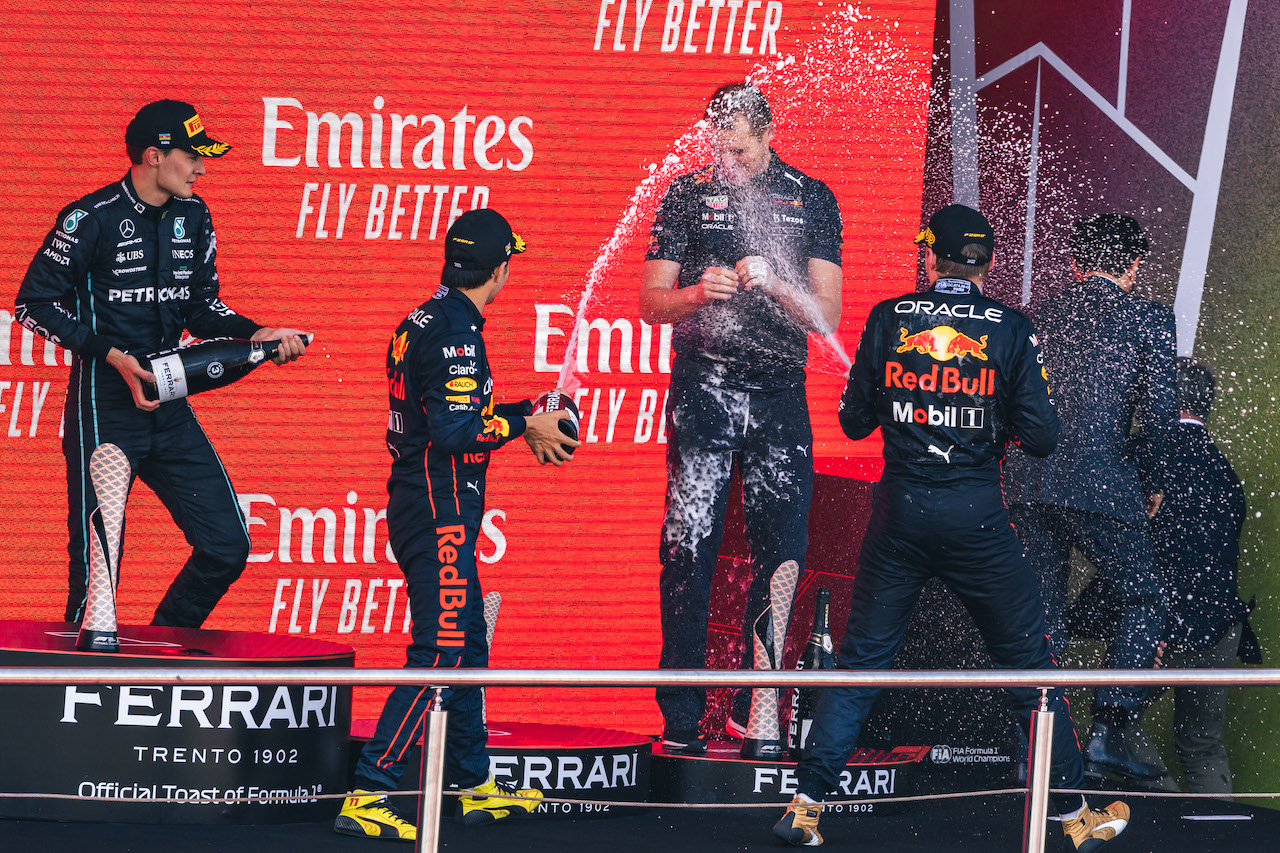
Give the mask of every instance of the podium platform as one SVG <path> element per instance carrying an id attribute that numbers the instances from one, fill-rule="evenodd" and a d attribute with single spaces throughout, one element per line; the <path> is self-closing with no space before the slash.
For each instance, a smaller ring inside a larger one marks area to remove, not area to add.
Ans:
<path id="1" fill-rule="evenodd" d="M 609 816 L 634 811 L 603 802 L 646 802 L 650 796 L 651 737 L 603 728 L 494 721 L 490 721 L 488 746 L 492 771 L 498 780 L 515 782 L 518 787 L 536 787 L 552 798 L 597 801 L 585 803 L 542 803 L 530 818 Z M 376 720 L 356 720 L 352 727 L 352 767 L 363 745 L 372 737 Z M 407 788 L 419 787 L 421 738 L 407 759 L 402 785 Z M 453 798 L 445 796 L 445 814 L 453 814 Z M 416 809 L 416 803 L 404 805 L 406 809 Z"/>
<path id="2" fill-rule="evenodd" d="M 788 801 L 796 791 L 796 762 L 791 760 L 750 760 L 739 757 L 741 741 L 709 741 L 706 756 L 668 755 L 661 753 L 661 744 L 655 745 L 650 796 L 652 802 L 721 804 L 744 803 L 774 804 Z M 860 799 L 868 802 L 847 806 L 830 806 L 831 812 L 870 813 L 885 810 L 886 804 L 875 804 L 876 799 L 900 797 L 920 793 L 924 762 L 932 749 L 927 746 L 902 746 L 889 749 L 857 749 L 842 773 L 834 799 Z"/>
<path id="3" fill-rule="evenodd" d="M 274 823 L 314 821 L 332 815 L 333 804 L 316 796 L 345 791 L 351 688 L 328 685 L 81 685 L 0 685 L 0 792 L 52 796 L 0 797 L 0 817 L 171 824 Z M 120 625 L 120 653 L 107 654 L 76 651 L 77 625 L 59 622 L 0 621 L 0 665 L 37 667 L 350 668 L 355 664 L 353 648 L 323 641 L 266 634 Z"/>

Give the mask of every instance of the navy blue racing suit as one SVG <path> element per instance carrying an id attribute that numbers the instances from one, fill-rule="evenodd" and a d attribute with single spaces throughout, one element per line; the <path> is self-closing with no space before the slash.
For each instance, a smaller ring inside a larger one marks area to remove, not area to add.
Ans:
<path id="1" fill-rule="evenodd" d="M 128 174 L 123 178 L 65 207 L 32 261 L 17 295 L 15 317 L 27 328 L 72 351 L 73 358 L 65 404 L 63 447 L 67 462 L 69 553 L 67 621 L 80 620 L 85 600 L 90 519 L 98 504 L 88 473 L 88 460 L 99 443 L 117 444 L 127 455 L 133 473 L 157 493 L 194 550 L 157 607 L 153 624 L 198 628 L 245 566 L 249 551 L 249 534 L 227 474 L 186 399 L 164 402 L 154 413 L 138 409 L 122 376 L 105 361 L 113 346 L 138 358 L 178 345 L 184 328 L 197 337 L 250 337 L 262 327 L 230 310 L 219 298 L 215 234 L 207 206 L 198 197 L 176 198 L 159 208 L 140 201 Z"/>
<path id="2" fill-rule="evenodd" d="M 524 434 L 530 401 L 494 406 L 493 384 L 482 334 L 485 319 L 464 292 L 442 286 L 399 324 L 389 346 L 386 364 L 390 406 L 386 440 L 392 459 L 387 518 L 390 544 L 406 580 L 412 618 L 412 641 L 407 650 L 407 668 L 486 667 L 489 655 L 476 560 L 476 540 L 484 514 L 485 479 L 491 451 Z M 426 688 L 399 686 L 389 695 L 371 741 L 364 747 L 355 771 L 356 789 L 394 790 L 403 772 L 405 754 L 424 732 L 424 715 L 434 694 Z M 490 773 L 481 688 L 449 688 L 442 695 L 449 716 L 445 776 L 465 788 L 485 782 Z"/>
<path id="3" fill-rule="evenodd" d="M 885 473 L 877 488 L 854 580 L 849 617 L 837 660 L 838 669 L 887 669 L 897 655 L 921 589 L 930 578 L 939 577 L 955 592 L 972 616 L 998 669 L 1053 669 L 1037 579 L 1011 526 L 1002 491 L 1002 468 L 1006 444 L 1013 439 L 1028 453 L 1040 457 L 1053 451 L 1060 430 L 1032 323 L 1024 316 L 984 296 L 970 281 L 943 278 L 928 292 L 880 302 L 870 313 L 840 406 L 839 421 L 848 437 L 859 440 L 880 426 L 884 440 Z M 835 787 L 879 690 L 868 688 L 823 690 L 806 751 L 797 772 L 798 790 L 818 800 Z M 1070 715 L 1060 691 L 1052 691 L 1050 708 L 1056 712 L 1052 764 L 1054 788 L 1079 788 L 1083 780 L 1083 764 Z M 1030 687 L 1009 690 L 1018 719 L 1027 732 L 1040 692 Z M 1079 807 L 1079 795 L 1062 795 L 1057 802 L 1062 813 Z"/>
<path id="4" fill-rule="evenodd" d="M 750 628 L 767 605 L 769 580 L 782 561 L 795 560 L 803 571 L 813 473 L 812 438 L 804 387 L 808 332 L 770 296 L 756 288 L 704 306 L 674 326 L 675 356 L 669 388 L 666 511 L 662 530 L 660 591 L 663 644 L 659 665 L 664 668 L 705 667 L 710 596 L 733 467 L 736 463 L 742 479 L 746 537 L 750 549 L 752 577 L 743 620 L 743 668 L 752 667 Z M 740 188 L 725 181 L 715 165 L 676 179 L 663 199 L 654 222 L 647 259 L 679 262 L 678 287 L 696 286 L 708 266 L 732 268 L 745 256 L 765 256 L 780 279 L 808 291 L 810 258 L 841 264 L 841 220 L 834 196 L 826 185 L 791 167 L 773 152 L 765 172 Z M 706 691 L 693 686 L 656 690 L 668 733 L 686 736 L 696 731 L 705 710 Z M 735 717 L 744 717 L 749 691 L 741 691 Z"/>

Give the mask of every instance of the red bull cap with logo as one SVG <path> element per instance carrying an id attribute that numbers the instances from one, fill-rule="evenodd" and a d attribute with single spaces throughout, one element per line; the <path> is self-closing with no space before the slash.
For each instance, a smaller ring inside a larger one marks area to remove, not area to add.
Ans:
<path id="1" fill-rule="evenodd" d="M 964 247 L 975 243 L 985 247 L 989 258 L 994 248 L 994 232 L 988 220 L 977 210 L 961 204 L 953 204 L 939 210 L 931 216 L 925 229 L 917 235 L 914 241 L 917 245 L 927 245 L 940 257 L 962 264 L 977 265 L 979 261 L 960 254 Z"/>

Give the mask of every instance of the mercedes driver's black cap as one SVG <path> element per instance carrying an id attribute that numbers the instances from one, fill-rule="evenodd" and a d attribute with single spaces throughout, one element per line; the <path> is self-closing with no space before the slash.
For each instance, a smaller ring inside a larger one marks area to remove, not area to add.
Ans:
<path id="1" fill-rule="evenodd" d="M 221 157 L 230 150 L 231 145 L 210 138 L 195 107 L 188 103 L 172 100 L 161 100 L 142 107 L 128 125 L 125 134 L 126 143 L 165 150 L 182 149 L 206 157 Z"/>
<path id="2" fill-rule="evenodd" d="M 939 210 L 930 217 L 927 227 L 915 237 L 914 243 L 927 245 L 939 256 L 955 262 L 975 266 L 987 261 L 964 257 L 961 252 L 966 245 L 977 243 L 986 248 L 988 261 L 994 249 L 994 231 L 985 216 L 978 211 L 961 204 L 953 204 Z"/>
<path id="3" fill-rule="evenodd" d="M 447 265 L 457 269 L 475 271 L 494 270 L 514 254 L 523 253 L 526 249 L 525 240 L 514 233 L 505 218 L 493 210 L 482 208 L 464 212 L 447 231 L 444 252 L 444 258 Z"/>

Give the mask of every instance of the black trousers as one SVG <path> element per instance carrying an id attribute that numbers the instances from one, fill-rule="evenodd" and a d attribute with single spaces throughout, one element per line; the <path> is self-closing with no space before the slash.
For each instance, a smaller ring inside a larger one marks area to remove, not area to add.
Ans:
<path id="1" fill-rule="evenodd" d="M 418 533 L 406 536 L 400 528 L 393 532 L 393 548 L 405 577 L 412 617 L 412 641 L 406 652 L 406 668 L 480 668 L 488 666 L 489 654 L 475 551 L 478 519 L 432 518 L 428 512 L 421 513 Z M 407 752 L 425 732 L 424 716 L 435 694 L 431 689 L 399 685 L 388 696 L 372 739 L 364 747 L 355 770 L 356 787 L 371 790 L 396 789 L 402 776 Z M 449 713 L 446 743 L 446 777 L 465 788 L 486 782 L 489 772 L 483 689 L 478 687 L 445 688 L 441 703 Z"/>
<path id="2" fill-rule="evenodd" d="M 837 660 L 837 669 L 887 669 L 898 653 L 921 590 L 928 580 L 938 576 L 959 598 L 973 618 L 986 643 L 995 668 L 1005 669 L 1054 669 L 1044 628 L 1044 615 L 1035 576 L 1010 525 L 999 482 L 939 488 L 887 479 L 878 486 L 853 585 L 849 618 Z M 819 800 L 836 787 L 879 690 L 873 687 L 822 690 L 806 751 L 797 773 L 799 791 Z M 1070 712 L 1060 690 L 1051 691 L 1049 709 L 1054 712 L 1052 787 L 1078 789 L 1083 781 L 1083 764 Z M 1039 707 L 1040 691 L 1027 687 L 1008 689 L 1012 707 L 1025 733 L 1029 733 L 1032 712 Z M 1069 813 L 1079 806 L 1079 794 L 1056 797 L 1058 810 Z"/>
<path id="3" fill-rule="evenodd" d="M 98 444 L 117 444 L 129 459 L 133 478 L 140 478 L 160 499 L 193 550 L 156 609 L 153 624 L 198 628 L 245 568 L 250 548 L 250 536 L 232 485 L 214 448 L 185 399 L 163 403 L 156 412 L 139 411 L 128 396 L 121 397 L 122 380 L 95 375 L 113 368 L 88 358 L 73 369 L 65 409 L 63 448 L 67 463 L 69 553 L 67 621 L 80 621 L 85 603 L 91 515 L 97 508 L 97 499 L 89 475 L 89 459 Z"/>
<path id="4" fill-rule="evenodd" d="M 1046 611 L 1047 625 L 1054 652 L 1059 659 L 1071 638 L 1067 602 L 1071 549 L 1076 548 L 1098 568 L 1095 580 L 1082 596 L 1098 595 L 1102 591 L 1116 598 L 1105 605 L 1119 616 L 1109 641 L 1105 667 L 1144 670 L 1153 667 L 1157 646 L 1166 636 L 1168 624 L 1168 604 L 1153 559 L 1147 525 L 1133 525 L 1104 515 L 1055 506 L 1032 504 L 1012 506 L 1010 515 L 1038 576 Z M 1119 708 L 1132 716 L 1139 712 L 1147 692 L 1145 688 L 1111 687 L 1096 690 L 1094 707 Z M 1084 611 L 1101 602 L 1083 601 Z"/>
<path id="5" fill-rule="evenodd" d="M 705 668 L 711 588 L 723 531 L 723 523 L 733 468 L 736 463 L 742 477 L 746 538 L 750 549 L 751 579 L 743 618 L 744 668 L 752 667 L 750 633 L 755 620 L 767 607 L 770 579 L 782 561 L 795 560 L 803 571 L 808 541 L 808 512 L 813 484 L 812 436 L 803 384 L 774 391 L 747 391 L 717 385 L 714 376 L 678 365 L 671 377 L 669 407 L 668 484 L 661 540 L 660 610 L 663 640 L 660 668 Z M 655 692 L 667 733 L 695 733 L 705 710 L 706 691 L 699 687 L 668 687 Z"/>

